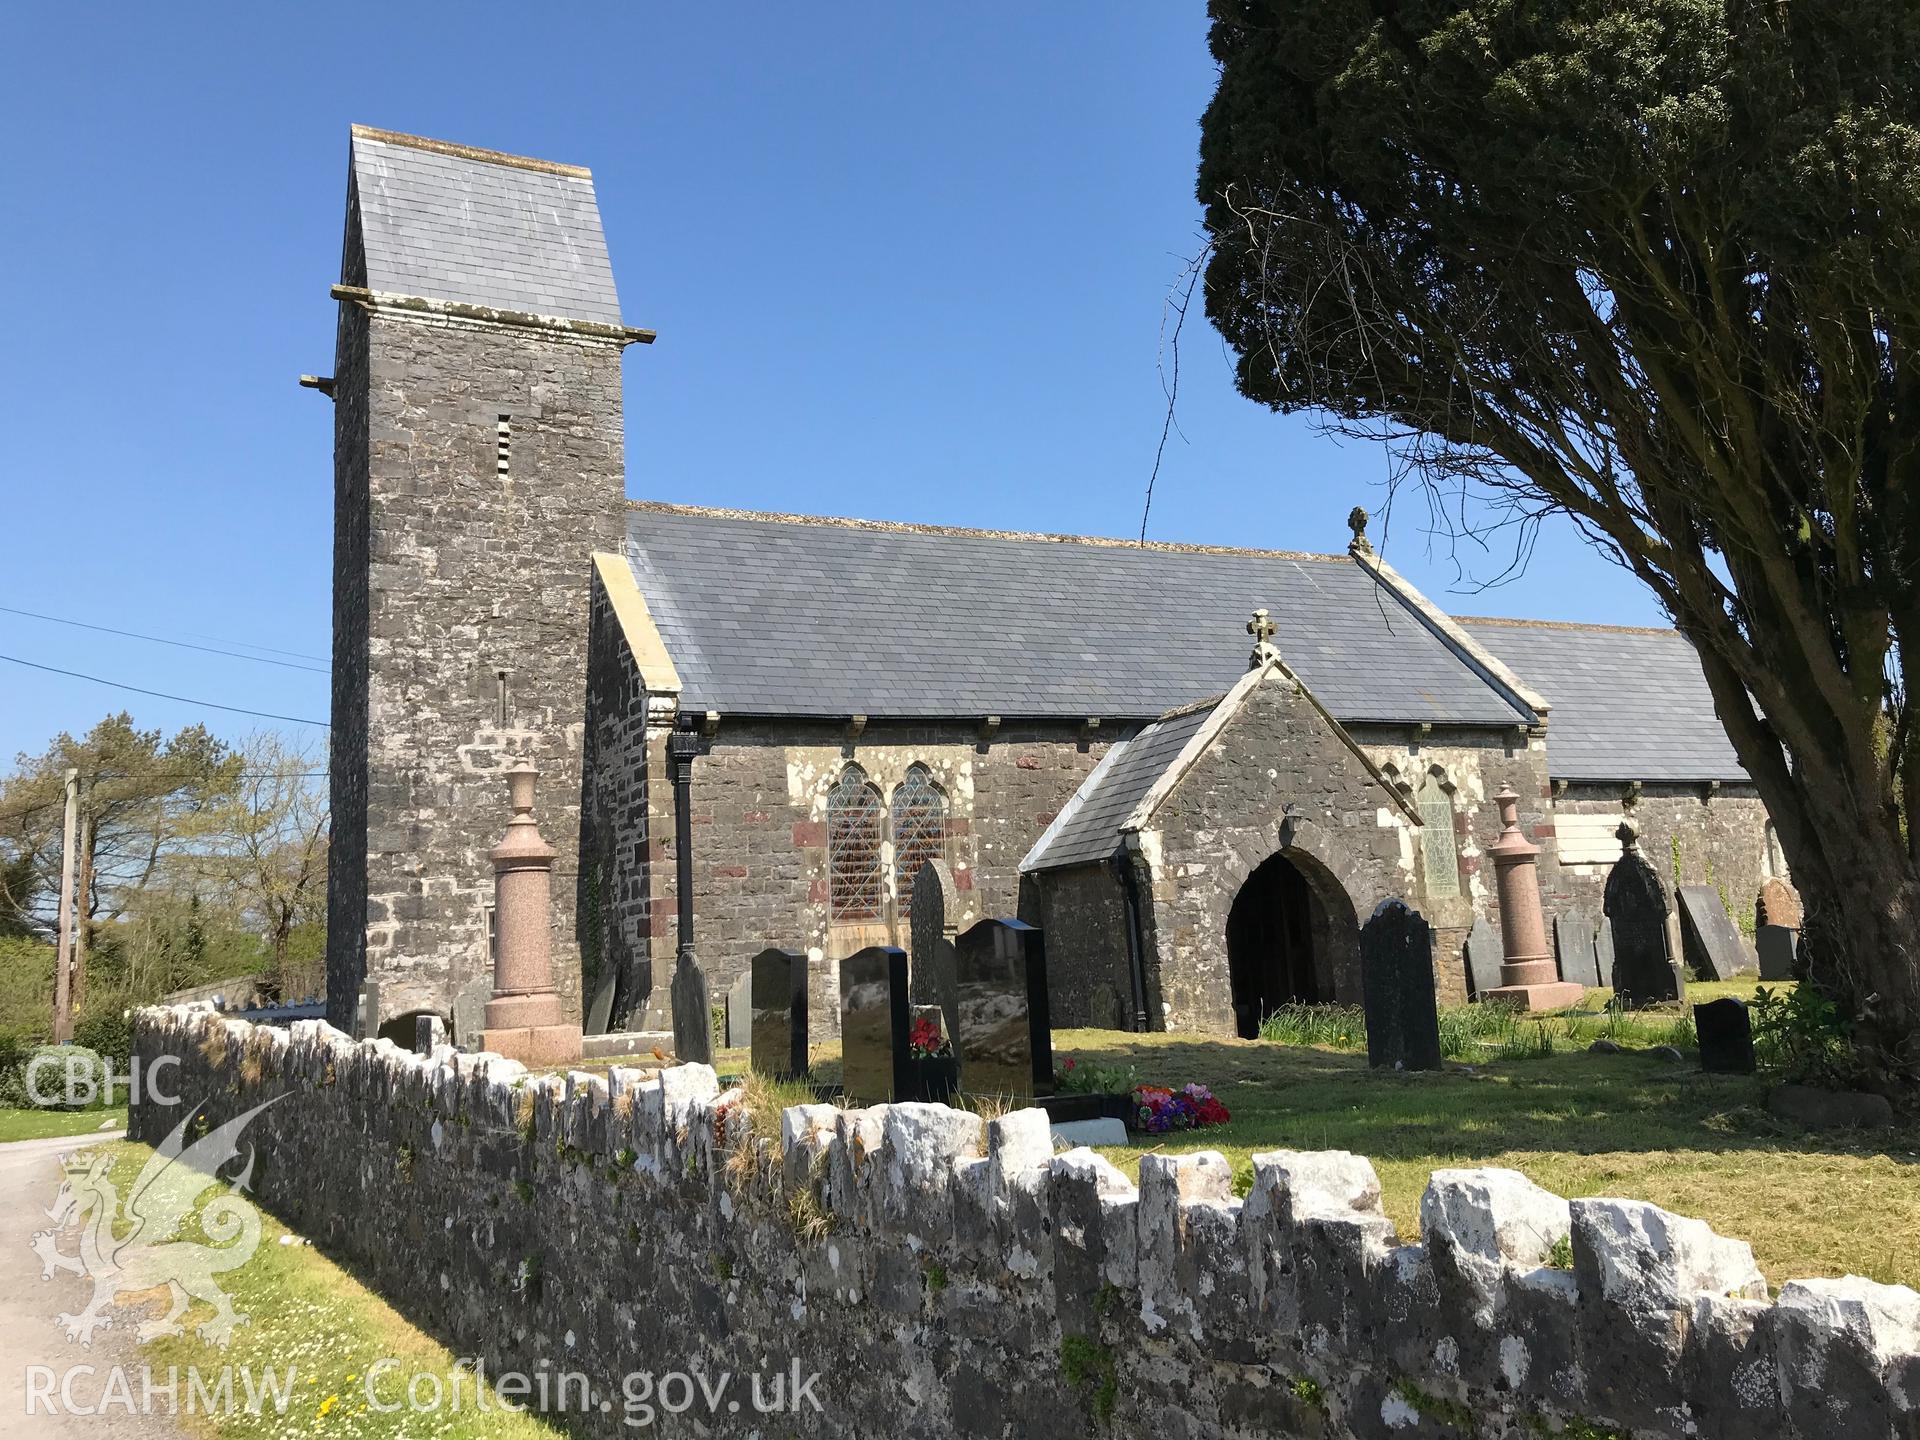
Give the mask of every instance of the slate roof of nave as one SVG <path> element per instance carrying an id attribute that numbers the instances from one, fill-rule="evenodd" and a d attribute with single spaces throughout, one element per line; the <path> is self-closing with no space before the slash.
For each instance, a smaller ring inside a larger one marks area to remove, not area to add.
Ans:
<path id="1" fill-rule="evenodd" d="M 1548 734 L 1549 769 L 1553 778 L 1581 781 L 1741 782 L 1749 779 L 1718 720 L 1710 690 L 1691 644 L 1678 631 L 1538 621 L 1471 618 L 1458 621 L 1478 642 L 1543 694 L 1552 706 Z"/>
<path id="2" fill-rule="evenodd" d="M 358 199 L 369 290 L 619 326 L 620 309 L 591 174 L 587 169 L 355 126 L 351 138 L 351 163 Z"/>
<path id="3" fill-rule="evenodd" d="M 1154 545 L 744 513 L 636 502 L 629 511 L 627 552 L 638 584 L 682 680 L 682 707 L 731 715 L 1150 719 L 1222 691 L 1245 671 L 1252 642 L 1244 628 L 1255 607 L 1271 611 L 1279 652 L 1341 721 L 1513 726 L 1533 719 L 1492 686 L 1397 598 L 1347 557 Z"/>

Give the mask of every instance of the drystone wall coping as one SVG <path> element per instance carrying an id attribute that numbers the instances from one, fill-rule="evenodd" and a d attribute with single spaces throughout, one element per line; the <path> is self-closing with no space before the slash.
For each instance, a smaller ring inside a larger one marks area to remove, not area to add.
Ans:
<path id="1" fill-rule="evenodd" d="M 299 1126 L 301 1105 L 365 1117 L 381 1108 L 427 1107 L 436 1145 L 451 1124 L 525 1136 L 539 1155 L 571 1149 L 618 1176 L 595 1184 L 652 1186 L 647 1218 L 661 1236 L 715 1236 L 780 1219 L 728 1156 L 743 1142 L 760 1146 L 759 1173 L 813 1204 L 822 1224 L 779 1245 L 742 1239 L 744 1302 L 796 1317 L 829 1305 L 862 1346 L 860 1384 L 907 1386 L 928 1419 L 927 1433 L 985 1433 L 926 1347 L 952 1334 L 929 1319 L 910 1363 L 900 1313 L 877 1314 L 876 1285 L 897 1298 L 901 1265 L 971 1277 L 963 1323 L 1036 1395 L 1052 1395 L 1053 1433 L 1099 1433 L 1118 1416 L 1195 1435 L 1403 1435 L 1864 1436 L 1920 1434 L 1920 1293 L 1855 1277 L 1789 1281 L 1773 1301 L 1748 1245 L 1696 1221 L 1629 1198 L 1561 1199 L 1509 1169 L 1437 1170 L 1421 1201 L 1422 1240 L 1404 1244 L 1382 1211 L 1379 1179 L 1366 1158 L 1345 1152 L 1276 1151 L 1255 1155 L 1247 1194 L 1220 1153 L 1143 1154 L 1137 1185 L 1091 1149 L 1054 1153 L 1044 1112 L 1025 1109 L 990 1120 L 938 1104 L 798 1105 L 744 1127 L 745 1089 L 725 1090 L 709 1065 L 542 1076 L 493 1054 L 412 1054 L 383 1039 L 356 1043 L 319 1020 L 266 1029 L 189 1006 L 139 1012 L 135 1046 L 143 1059 L 178 1056 L 186 1099 L 237 1110 L 281 1094 L 275 1124 Z M 1081 1342 L 1106 1381 L 1089 1404 L 1061 1357 Z M 885 1413 L 824 1423 L 816 1433 L 902 1433 Z M 134 1134 L 155 1140 L 184 1113 L 136 1105 Z M 590 1197 L 556 1185 L 572 1234 L 594 1219 Z M 593 1357 L 611 1373 L 657 1357 L 621 1353 Z"/>

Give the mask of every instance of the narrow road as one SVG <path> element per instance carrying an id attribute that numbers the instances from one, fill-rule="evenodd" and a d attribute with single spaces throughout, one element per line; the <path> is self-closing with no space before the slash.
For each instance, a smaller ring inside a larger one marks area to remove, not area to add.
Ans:
<path id="1" fill-rule="evenodd" d="M 32 1236 L 52 1225 L 46 1213 L 62 1183 L 61 1157 L 94 1142 L 94 1136 L 0 1143 L 0 1435 L 83 1440 L 177 1440 L 182 1434 L 162 1399 L 152 1415 L 129 1414 L 119 1406 L 102 1415 L 50 1414 L 44 1401 L 31 1416 L 26 1412 L 29 1367 L 48 1366 L 54 1374 L 53 1394 L 58 1398 L 60 1379 L 76 1366 L 93 1366 L 94 1375 L 74 1378 L 71 1392 L 76 1403 L 90 1408 L 98 1402 L 110 1366 L 126 1365 L 136 1408 L 140 1402 L 139 1358 L 130 1327 L 121 1324 L 96 1335 L 90 1348 L 71 1342 L 53 1317 L 82 1310 L 93 1287 L 86 1277 L 64 1271 L 44 1280 L 42 1262 L 32 1247 Z M 104 1132 L 98 1139 L 119 1139 L 118 1132 Z M 76 1247 L 69 1239 L 61 1247 L 70 1252 Z"/>

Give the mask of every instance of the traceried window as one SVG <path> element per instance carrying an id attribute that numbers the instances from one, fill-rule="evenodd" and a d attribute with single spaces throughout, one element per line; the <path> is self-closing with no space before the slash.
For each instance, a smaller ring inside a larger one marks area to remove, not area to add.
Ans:
<path id="1" fill-rule="evenodd" d="M 1417 805 L 1422 821 L 1422 847 L 1428 896 L 1432 898 L 1456 897 L 1461 893 L 1460 888 L 1452 795 L 1438 775 L 1429 771 L 1417 794 Z"/>
<path id="2" fill-rule="evenodd" d="M 836 922 L 873 922 L 884 915 L 882 850 L 883 808 L 879 794 L 860 767 L 849 764 L 829 795 L 827 813 L 830 919 Z"/>
<path id="3" fill-rule="evenodd" d="M 895 867 L 895 892 L 903 905 L 921 868 L 927 861 L 946 858 L 947 800 L 924 765 L 913 764 L 893 794 L 892 815 Z"/>

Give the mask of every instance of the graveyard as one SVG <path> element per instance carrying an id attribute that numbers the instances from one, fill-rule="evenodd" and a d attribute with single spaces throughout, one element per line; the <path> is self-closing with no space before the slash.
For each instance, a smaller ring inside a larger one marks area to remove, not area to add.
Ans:
<path id="1" fill-rule="evenodd" d="M 1479 919 L 1457 953 L 1408 897 L 1384 897 L 1357 931 L 1359 1004 L 1276 1006 L 1243 1038 L 1176 1029 L 1057 1027 L 1048 929 L 1009 915 L 952 925 L 917 906 L 911 949 L 875 943 L 833 960 L 778 942 L 756 952 L 716 998 L 693 945 L 694 890 L 682 887 L 669 1031 L 584 1032 L 558 997 L 549 920 L 554 855 L 535 821 L 533 766 L 509 771 L 511 818 L 496 848 L 499 954 L 477 1044 L 457 1045 L 439 1014 L 418 1015 L 408 1049 L 363 1021 L 358 1042 L 315 1018 L 267 1028 L 190 1005 L 141 1012 L 134 1058 L 178 1066 L 206 1121 L 252 1126 L 263 1199 L 286 1224 L 336 1249 L 415 1322 L 505 1369 L 561 1345 L 590 1378 L 694 1343 L 704 1366 L 785 1353 L 835 1372 L 847 1414 L 873 1413 L 934 1355 L 963 1353 L 921 1428 L 1002 1433 L 993 1407 L 1019 1407 L 1025 1433 L 1065 1402 L 1100 1426 L 1121 1402 L 1140 1414 L 1230 1407 L 1235 1386 L 1287 1374 L 1294 1405 L 1262 1406 L 1257 1425 L 1273 1434 L 1368 1433 L 1360 1415 L 1465 1416 L 1469 1404 L 1537 1433 L 1594 1434 L 1590 1414 L 1674 1436 L 1673 1416 L 1764 1415 L 1906 1405 L 1876 1347 L 1911 1311 L 1920 1268 L 1904 1241 L 1920 1223 L 1920 1128 L 1878 1096 L 1849 1089 L 1799 943 L 1749 946 L 1716 886 L 1669 886 L 1623 821 L 1599 916 L 1563 910 L 1550 930 L 1512 792 L 1501 792 L 1499 930 Z M 1804 1357 L 1733 1388 L 1712 1381 L 1763 1342 Z M 343 1173 L 301 1174 L 288 1162 L 317 1142 L 360 1155 Z M 966 1382 L 988 1354 L 1004 1372 L 977 1427 Z M 170 1115 L 136 1098 L 128 1134 L 158 1144 Z M 1521 1392 L 1534 1350 L 1583 1356 Z M 922 861 L 914 887 L 946 894 L 937 861 Z M 1440 999 L 1454 966 L 1464 967 L 1468 1003 Z M 1866 1347 L 1866 1368 L 1835 1369 L 1836 1347 Z M 511 1334 L 494 1320 L 503 1287 L 516 1298 Z M 1222 1354 L 1266 1353 L 1242 1381 Z M 1463 1376 L 1456 1331 L 1485 1356 Z M 406 1254 L 376 1238 L 399 1226 Z"/>
<path id="2" fill-rule="evenodd" d="M 1575 1052 L 1416 1075 L 1374 1072 L 1360 1054 L 1266 1042 L 1065 1030 L 1055 1034 L 1056 1053 L 1170 1084 L 1201 1080 L 1225 1101 L 1234 1118 L 1220 1128 L 1100 1150 L 1118 1168 L 1133 1174 L 1142 1155 L 1219 1150 L 1243 1184 L 1252 1177 L 1251 1155 L 1274 1149 L 1349 1150 L 1370 1157 L 1381 1177 L 1388 1214 L 1406 1235 L 1416 1234 L 1418 1198 L 1431 1170 L 1447 1166 L 1503 1165 L 1562 1195 L 1629 1193 L 1749 1240 L 1768 1273 L 1862 1274 L 1885 1283 L 1920 1283 L 1920 1260 L 1905 1240 L 1920 1227 L 1920 1132 L 1910 1127 L 1867 1140 L 1800 1132 L 1767 1116 L 1752 1078 L 1702 1075 L 1696 1064 Z M 837 1074 L 836 1045 L 816 1047 L 817 1074 Z M 741 1053 L 721 1051 L 715 1060 L 722 1068 L 745 1059 Z"/>

